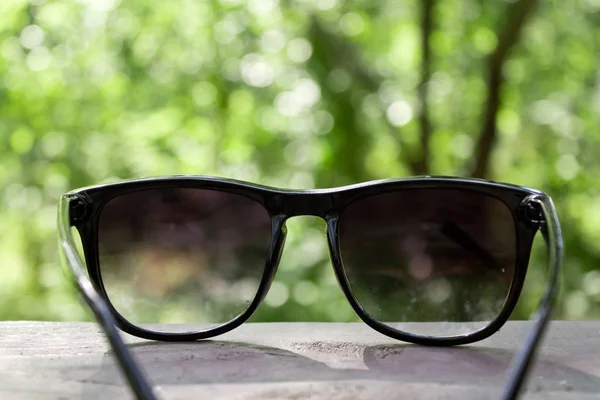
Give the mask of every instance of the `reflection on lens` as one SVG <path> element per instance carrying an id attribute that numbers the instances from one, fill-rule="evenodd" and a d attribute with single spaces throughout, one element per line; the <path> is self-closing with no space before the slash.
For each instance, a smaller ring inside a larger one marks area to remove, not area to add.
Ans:
<path id="1" fill-rule="evenodd" d="M 207 329 L 230 321 L 245 311 L 255 297 L 262 277 L 270 243 L 271 223 L 269 214 L 264 207 L 254 200 L 237 194 L 205 189 L 165 189 L 139 191 L 119 196 L 109 201 L 101 212 L 99 223 L 99 257 L 101 277 L 108 296 L 115 309 L 129 322 L 147 329 L 174 333 Z M 160 328 L 152 324 L 170 324 Z"/>
<path id="2" fill-rule="evenodd" d="M 351 289 L 360 304 L 373 318 L 398 330 L 417 335 L 444 337 L 468 334 L 483 329 L 501 313 L 512 282 L 516 257 L 516 240 L 514 220 L 508 207 L 498 199 L 476 191 L 441 189 L 413 189 L 370 196 L 355 201 L 346 208 L 340 217 L 339 228 L 340 249 L 345 273 Z"/>

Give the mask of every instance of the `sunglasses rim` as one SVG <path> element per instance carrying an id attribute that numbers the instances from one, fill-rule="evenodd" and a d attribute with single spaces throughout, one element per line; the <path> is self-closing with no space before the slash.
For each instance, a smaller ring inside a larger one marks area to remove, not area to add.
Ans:
<path id="1" fill-rule="evenodd" d="M 74 203 L 72 223 L 78 230 L 81 238 L 89 275 L 93 285 L 107 303 L 117 322 L 118 327 L 129 334 L 147 339 L 166 341 L 188 341 L 205 339 L 223 334 L 237 327 L 250 318 L 266 295 L 275 275 L 285 240 L 285 223 L 288 218 L 300 215 L 314 215 L 324 218 L 327 224 L 327 236 L 331 261 L 338 282 L 346 298 L 361 320 L 380 333 L 398 340 L 424 345 L 444 346 L 465 344 L 482 340 L 496 332 L 509 318 L 515 307 L 523 287 L 533 241 L 538 228 L 524 212 L 523 201 L 532 196 L 546 195 L 537 190 L 509 184 L 477 179 L 449 177 L 413 177 L 373 181 L 337 188 L 310 190 L 298 190 L 282 189 L 235 180 L 215 177 L 178 175 L 167 177 L 144 178 L 82 188 L 64 195 L 79 200 Z M 463 335 L 444 337 L 417 335 L 395 329 L 373 318 L 362 306 L 353 293 L 345 277 L 338 238 L 340 217 L 347 206 L 362 198 L 377 194 L 427 188 L 432 189 L 452 189 L 474 191 L 495 197 L 507 206 L 513 217 L 515 229 L 515 269 L 510 288 L 501 311 L 497 317 L 482 329 Z M 256 201 L 266 209 L 271 219 L 271 235 L 268 254 L 264 268 L 263 276 L 254 298 L 246 310 L 230 321 L 202 331 L 174 333 L 152 331 L 131 323 L 118 312 L 110 300 L 103 284 L 100 271 L 98 249 L 98 233 L 99 219 L 104 206 L 114 198 L 135 192 L 162 188 L 187 188 L 222 191 L 247 197 Z"/>
<path id="2" fill-rule="evenodd" d="M 496 317 L 482 328 L 467 334 L 451 336 L 432 336 L 412 334 L 392 327 L 374 318 L 361 304 L 346 276 L 342 258 L 343 251 L 339 240 L 329 242 L 330 254 L 336 254 L 332 260 L 338 281 L 347 299 L 355 311 L 365 323 L 384 335 L 417 344 L 432 345 L 458 345 L 471 343 L 485 339 L 500 329 L 509 318 L 515 308 L 523 288 L 529 261 L 532 246 L 536 231 L 531 231 L 531 225 L 519 217 L 523 215 L 520 208 L 526 196 L 511 207 L 504 198 L 469 187 L 470 188 L 460 188 L 461 191 L 470 191 L 488 196 L 501 202 L 510 213 L 513 219 L 515 254 L 515 266 L 509 289 L 503 302 L 502 308 Z M 334 220 L 335 225 L 328 237 L 339 237 L 340 224 L 343 217 L 343 212 Z M 378 194 L 393 193 L 392 190 L 358 196 L 345 205 L 344 210 L 355 202 Z M 435 187 L 434 190 L 457 190 L 457 187 Z M 402 191 L 418 190 L 423 188 L 402 189 Z"/>

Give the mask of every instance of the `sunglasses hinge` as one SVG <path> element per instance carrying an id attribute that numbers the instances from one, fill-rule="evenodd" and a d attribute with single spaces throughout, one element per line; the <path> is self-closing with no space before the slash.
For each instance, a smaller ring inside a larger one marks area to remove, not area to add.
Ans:
<path id="1" fill-rule="evenodd" d="M 542 229 L 545 225 L 545 218 L 541 207 L 538 201 L 536 196 L 530 196 L 522 201 L 520 209 L 521 215 L 527 224 L 536 229 Z"/>
<path id="2" fill-rule="evenodd" d="M 69 209 L 70 223 L 74 226 L 84 221 L 87 215 L 87 203 L 84 198 L 79 195 L 73 195 L 69 196 L 69 200 L 70 198 Z"/>

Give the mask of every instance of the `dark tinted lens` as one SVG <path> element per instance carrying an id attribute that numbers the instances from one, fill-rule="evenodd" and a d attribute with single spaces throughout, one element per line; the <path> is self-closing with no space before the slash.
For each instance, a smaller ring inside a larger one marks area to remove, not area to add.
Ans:
<path id="1" fill-rule="evenodd" d="M 501 313 L 513 278 L 516 256 L 516 237 L 513 215 L 504 203 L 494 197 L 475 191 L 436 189 L 417 189 L 382 194 L 363 198 L 349 205 L 340 217 L 339 236 L 342 260 L 349 284 L 358 301 L 373 318 L 401 331 L 419 335 L 444 337 L 472 333 L 485 327 Z M 424 324 L 410 324 L 410 322 L 431 322 Z M 449 325 L 445 322 L 462 322 Z"/>
<path id="2" fill-rule="evenodd" d="M 256 294 L 262 277 L 270 243 L 271 224 L 270 217 L 264 207 L 252 199 L 231 193 L 201 189 L 156 189 L 135 192 L 117 197 L 108 202 L 101 213 L 99 223 L 99 257 L 101 276 L 109 299 L 119 313 L 132 324 L 197 324 L 204 326 L 189 327 L 174 325 L 159 330 L 170 332 L 195 331 L 216 326 L 231 320 L 246 310 Z M 158 330 L 156 326 L 143 326 L 147 329 Z"/>

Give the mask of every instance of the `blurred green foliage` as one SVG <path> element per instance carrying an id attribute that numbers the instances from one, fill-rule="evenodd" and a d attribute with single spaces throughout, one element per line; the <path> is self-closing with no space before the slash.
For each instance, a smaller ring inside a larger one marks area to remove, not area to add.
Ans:
<path id="1" fill-rule="evenodd" d="M 557 318 L 600 318 L 600 310 L 600 132 L 597 119 L 600 112 L 600 1 L 503 1 L 330 0 L 178 0 L 149 2 L 144 0 L 0 0 L 0 263 L 0 314 L 5 319 L 39 319 L 70 320 L 88 318 L 58 264 L 55 224 L 57 198 L 64 192 L 85 185 L 150 175 L 187 174 L 219 175 L 283 187 L 304 188 L 335 186 L 372 179 L 424 173 L 471 176 L 480 157 L 489 165 L 484 177 L 542 189 L 555 199 L 563 225 L 566 244 L 565 280 Z M 336 284 L 327 256 L 323 222 L 310 217 L 290 221 L 288 241 L 274 286 L 254 320 L 357 320 Z M 525 293 L 514 318 L 528 318 L 545 283 L 544 247 L 537 242 Z M 497 57 L 511 30 L 520 33 L 505 57 Z M 528 3 L 534 7 L 521 29 L 518 25 L 519 12 Z M 489 156 L 481 152 L 481 136 L 494 135 Z M 490 104 L 496 121 L 486 130 L 484 121 Z M 493 85 L 499 92 L 499 104 L 488 102 Z M 422 25 L 428 7 L 432 26 Z M 500 82 L 489 83 L 496 67 Z"/>

